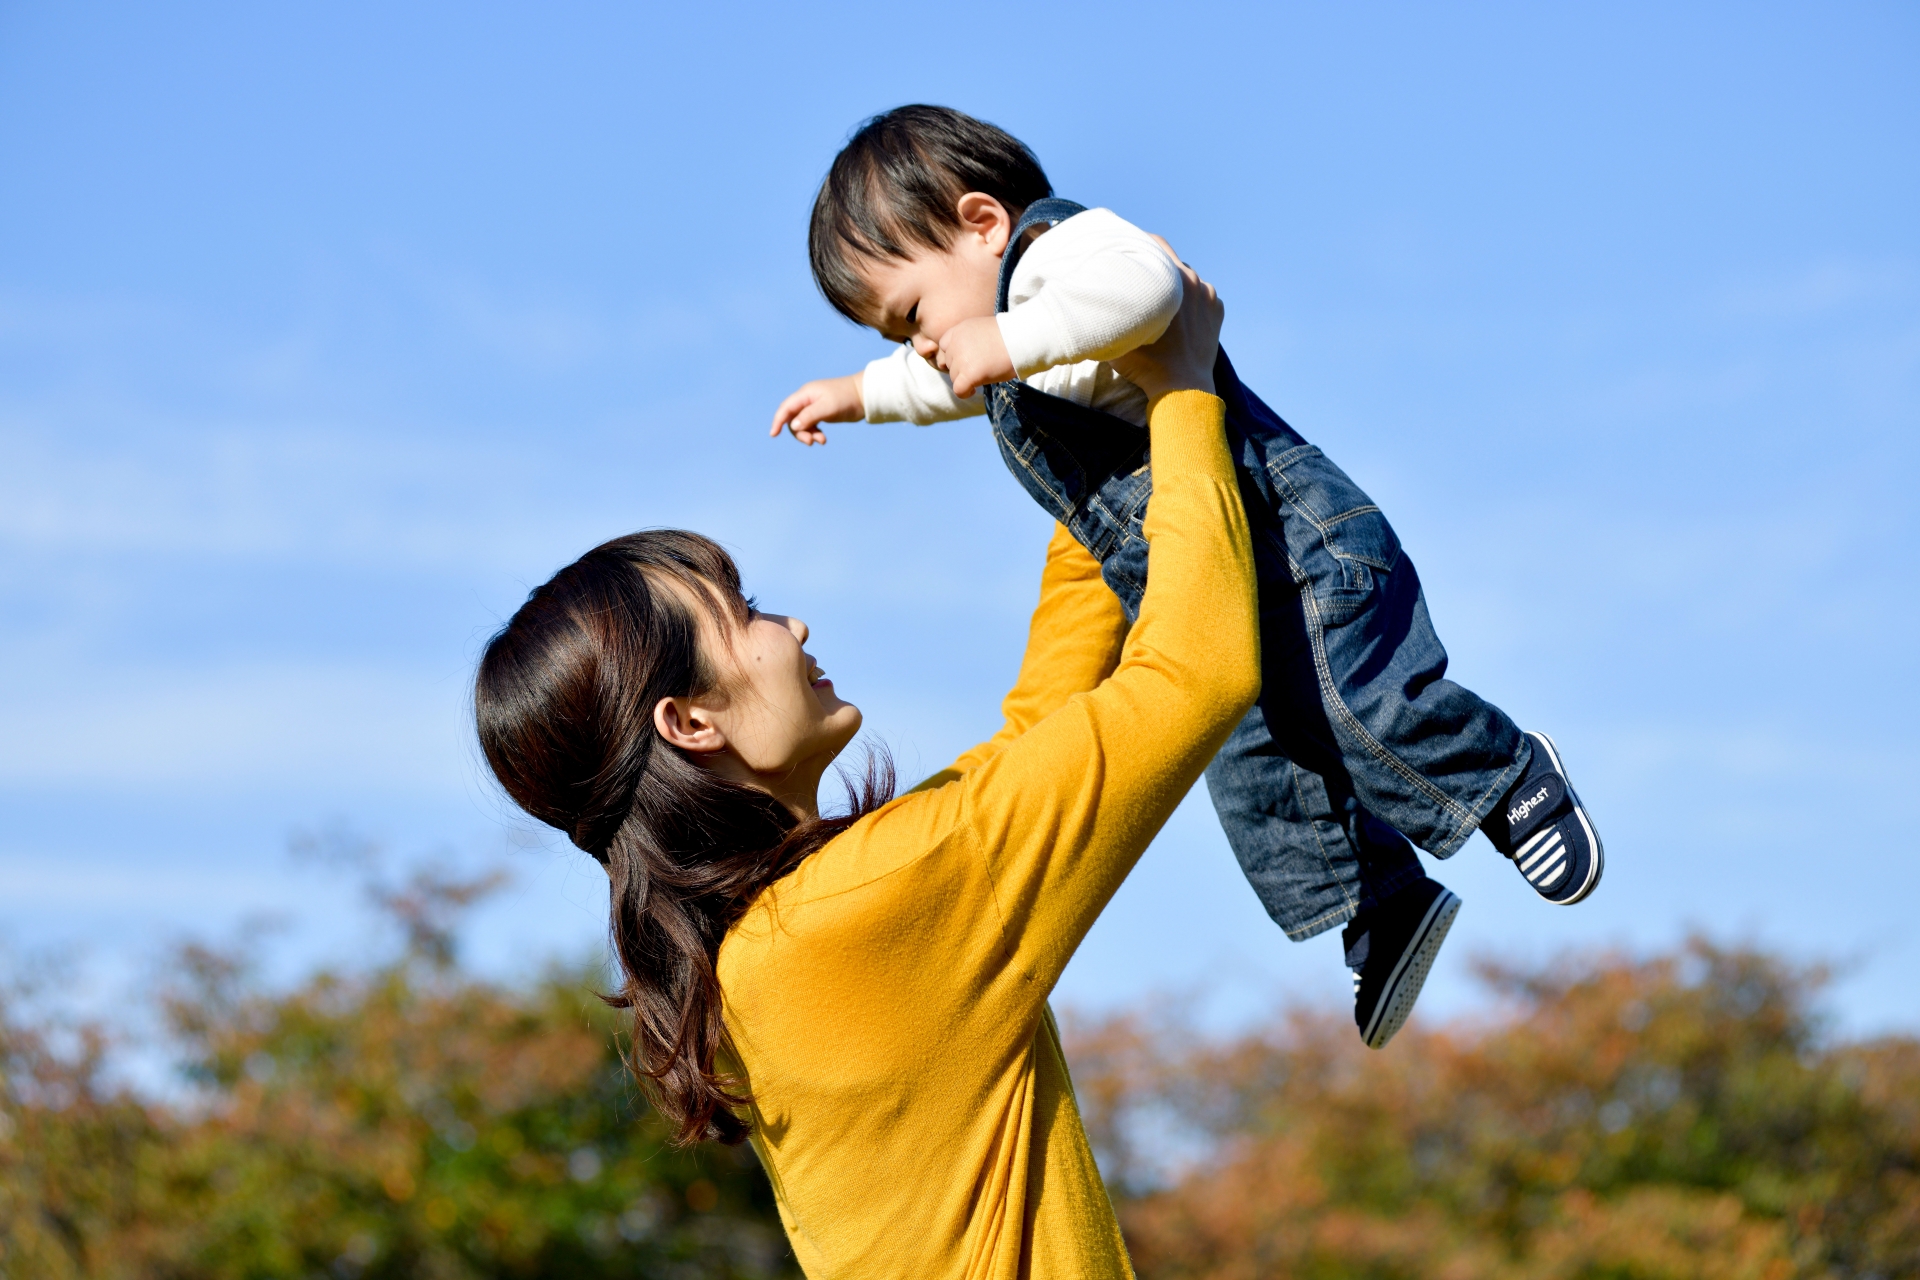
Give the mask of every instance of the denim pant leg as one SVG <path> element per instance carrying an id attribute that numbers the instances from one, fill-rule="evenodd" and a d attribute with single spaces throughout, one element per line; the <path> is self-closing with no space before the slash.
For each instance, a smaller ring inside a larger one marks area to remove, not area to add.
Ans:
<path id="1" fill-rule="evenodd" d="M 1261 903 L 1292 940 L 1299 941 L 1341 924 L 1424 874 L 1410 845 L 1398 832 L 1365 812 L 1343 763 L 1337 737 L 1323 706 L 1302 587 L 1294 585 L 1278 551 L 1256 547 L 1260 584 L 1263 693 L 1206 771 L 1209 792 L 1232 850 Z"/>
<path id="2" fill-rule="evenodd" d="M 1324 714 L 1361 806 L 1435 856 L 1448 857 L 1464 843 L 1527 765 L 1531 748 L 1515 724 L 1499 709 L 1445 676 L 1448 657 L 1431 623 L 1418 575 L 1382 513 L 1339 469 L 1309 446 L 1273 475 L 1285 508 L 1280 533 L 1304 613 L 1303 626 Z"/>

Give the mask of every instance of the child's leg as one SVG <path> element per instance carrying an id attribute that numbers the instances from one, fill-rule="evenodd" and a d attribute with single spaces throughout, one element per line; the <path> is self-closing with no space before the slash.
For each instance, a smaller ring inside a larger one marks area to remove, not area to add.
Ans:
<path id="1" fill-rule="evenodd" d="M 1463 844 L 1526 769 L 1532 745 L 1501 710 L 1444 676 L 1448 657 L 1431 624 L 1417 572 L 1379 508 L 1317 450 L 1307 449 L 1273 477 L 1283 506 L 1280 535 L 1299 594 L 1306 648 L 1325 717 L 1361 805 L 1437 857 L 1448 857 Z"/>
<path id="2" fill-rule="evenodd" d="M 1209 792 L 1230 844 L 1261 904 L 1292 940 L 1299 941 L 1342 924 L 1423 876 L 1413 849 L 1384 823 L 1369 822 L 1341 759 L 1340 744 L 1323 707 L 1301 593 L 1286 579 L 1285 565 L 1259 547 L 1263 694 L 1206 771 Z"/>
<path id="3" fill-rule="evenodd" d="M 1425 875 L 1407 838 L 1365 809 L 1342 759 L 1341 745 L 1321 693 L 1318 637 L 1309 626 L 1314 612 L 1306 590 L 1292 582 L 1276 541 L 1255 548 L 1261 581 L 1262 696 L 1206 772 L 1210 792 L 1237 859 L 1264 906 L 1294 941 L 1344 923 L 1343 951 L 1354 976 L 1354 1015 L 1362 1040 L 1372 1048 L 1383 1048 L 1406 1021 L 1461 905 L 1458 897 Z"/>
<path id="4" fill-rule="evenodd" d="M 1446 858 L 1459 849 L 1526 769 L 1532 746 L 1511 719 L 1497 707 L 1444 676 L 1448 657 L 1432 626 L 1417 571 L 1404 554 L 1390 572 L 1372 574 L 1378 584 L 1368 607 L 1346 616 L 1321 614 L 1318 623 L 1322 692 L 1357 788 L 1367 804 L 1435 856 Z"/>
<path id="5" fill-rule="evenodd" d="M 1335 784 L 1278 751 L 1263 707 L 1255 706 L 1206 772 L 1209 792 L 1233 852 L 1261 903 L 1290 939 L 1298 942 L 1340 925 L 1423 874 L 1410 845 L 1384 824 L 1372 826 L 1336 766 Z"/>
<path id="6" fill-rule="evenodd" d="M 1290 759 L 1277 748 L 1264 706 L 1255 706 L 1205 773 L 1210 795 L 1228 841 L 1248 881 L 1268 913 L 1292 941 L 1302 941 L 1347 922 L 1425 876 L 1412 846 L 1402 835 L 1361 808 L 1336 761 L 1326 776 Z"/>

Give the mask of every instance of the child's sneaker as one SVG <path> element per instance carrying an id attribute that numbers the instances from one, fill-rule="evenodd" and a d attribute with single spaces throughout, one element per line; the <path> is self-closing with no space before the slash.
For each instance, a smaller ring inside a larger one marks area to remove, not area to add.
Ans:
<path id="1" fill-rule="evenodd" d="M 1527 770 L 1481 827 L 1497 849 L 1510 858 L 1536 892 L 1555 905 L 1570 905 L 1586 898 L 1599 883 L 1604 867 L 1603 845 L 1588 815 L 1569 782 L 1555 745 L 1545 733 L 1527 732 L 1534 749 Z"/>
<path id="2" fill-rule="evenodd" d="M 1371 1048 L 1382 1049 L 1408 1019 L 1434 961 L 1463 901 L 1436 881 L 1424 877 L 1394 894 L 1382 905 L 1352 921 L 1341 935 L 1348 965 L 1354 970 L 1355 1019 L 1363 1041 Z"/>

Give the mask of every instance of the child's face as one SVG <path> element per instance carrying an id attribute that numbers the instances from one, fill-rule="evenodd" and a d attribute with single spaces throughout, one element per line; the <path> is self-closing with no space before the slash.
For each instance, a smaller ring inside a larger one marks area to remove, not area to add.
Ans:
<path id="1" fill-rule="evenodd" d="M 942 336 L 958 322 L 994 315 L 1001 257 L 1013 222 L 997 199 L 971 192 L 958 204 L 963 227 L 946 250 L 920 250 L 905 260 L 868 260 L 860 271 L 874 304 L 868 323 L 888 339 L 911 342 L 919 355 L 930 359 L 937 350 Z"/>

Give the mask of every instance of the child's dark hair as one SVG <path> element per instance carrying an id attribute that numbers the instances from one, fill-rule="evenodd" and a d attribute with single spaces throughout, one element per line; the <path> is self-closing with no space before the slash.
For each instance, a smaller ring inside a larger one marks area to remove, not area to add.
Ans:
<path id="1" fill-rule="evenodd" d="M 918 249 L 945 251 L 962 228 L 956 208 L 960 196 L 976 191 L 996 198 L 1016 219 L 1029 204 L 1052 195 L 1052 188 L 1037 158 L 1022 142 L 997 127 L 948 107 L 907 104 L 865 121 L 837 155 L 815 199 L 809 231 L 809 259 L 816 284 L 837 312 L 864 325 L 872 299 L 857 269 L 861 261 L 904 260 Z"/>

